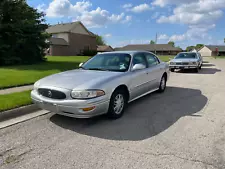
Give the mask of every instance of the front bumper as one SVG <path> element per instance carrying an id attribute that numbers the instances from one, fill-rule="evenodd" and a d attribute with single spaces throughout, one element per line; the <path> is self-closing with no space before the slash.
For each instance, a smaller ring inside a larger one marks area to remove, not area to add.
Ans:
<path id="1" fill-rule="evenodd" d="M 199 67 L 196 65 L 169 65 L 169 68 L 172 69 L 194 69 Z"/>
<path id="2" fill-rule="evenodd" d="M 109 100 L 102 98 L 103 99 L 98 98 L 86 100 L 71 99 L 59 100 L 55 100 L 44 97 L 38 94 L 39 93 L 35 90 L 32 90 L 31 92 L 31 96 L 32 100 L 36 105 L 42 109 L 46 110 L 62 115 L 77 118 L 88 118 L 107 113 L 109 104 Z M 85 108 L 89 108 L 90 107 L 95 107 L 93 110 L 89 111 L 84 111 L 81 109 Z"/>

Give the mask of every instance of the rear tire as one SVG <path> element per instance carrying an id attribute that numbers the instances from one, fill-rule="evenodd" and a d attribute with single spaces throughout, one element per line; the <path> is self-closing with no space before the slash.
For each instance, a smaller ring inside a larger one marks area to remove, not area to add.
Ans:
<path id="1" fill-rule="evenodd" d="M 126 94 L 124 91 L 120 90 L 115 90 L 117 91 L 114 91 L 111 97 L 108 111 L 107 116 L 111 119 L 117 119 L 121 117 L 124 113 L 125 109 L 127 105 L 127 101 Z"/>
<path id="2" fill-rule="evenodd" d="M 161 93 L 165 91 L 166 87 L 167 79 L 166 80 L 166 75 L 164 74 L 161 79 L 158 91 L 159 92 Z"/>

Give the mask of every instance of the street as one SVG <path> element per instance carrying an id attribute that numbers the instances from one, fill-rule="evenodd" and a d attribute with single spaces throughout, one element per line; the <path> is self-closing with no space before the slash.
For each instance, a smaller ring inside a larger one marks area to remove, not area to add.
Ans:
<path id="1" fill-rule="evenodd" d="M 116 168 L 125 169 L 127 168 L 134 169 L 225 169 L 225 59 L 206 59 L 207 63 L 204 64 L 202 69 L 197 73 L 187 71 L 172 73 L 168 82 L 166 92 L 161 94 L 157 93 L 151 94 L 131 103 L 122 118 L 117 120 L 110 120 L 103 116 L 97 117 L 90 119 L 77 119 L 56 115 L 52 113 L 0 130 L 0 168 L 5 169 L 69 169 L 73 168 L 80 169 L 109 169 Z"/>

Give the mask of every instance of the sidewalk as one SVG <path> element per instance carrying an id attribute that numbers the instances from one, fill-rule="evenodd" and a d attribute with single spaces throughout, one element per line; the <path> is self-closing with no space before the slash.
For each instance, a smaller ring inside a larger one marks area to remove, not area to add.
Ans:
<path id="1" fill-rule="evenodd" d="M 17 87 L 6 89 L 0 90 L 0 95 L 9 94 L 19 92 L 30 90 L 33 88 L 33 85 L 29 85 L 25 86 Z"/>

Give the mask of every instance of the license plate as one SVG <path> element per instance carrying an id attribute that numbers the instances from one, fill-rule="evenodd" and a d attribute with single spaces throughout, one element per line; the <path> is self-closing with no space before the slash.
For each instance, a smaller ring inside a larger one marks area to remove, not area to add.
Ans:
<path id="1" fill-rule="evenodd" d="M 42 104 L 44 109 L 48 110 L 52 112 L 57 112 L 57 108 L 56 105 L 55 105 L 52 103 L 47 102 L 43 102 Z"/>
<path id="2" fill-rule="evenodd" d="M 184 68 L 188 69 L 190 67 L 187 66 Z"/>

